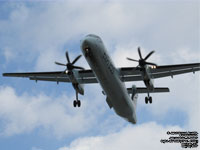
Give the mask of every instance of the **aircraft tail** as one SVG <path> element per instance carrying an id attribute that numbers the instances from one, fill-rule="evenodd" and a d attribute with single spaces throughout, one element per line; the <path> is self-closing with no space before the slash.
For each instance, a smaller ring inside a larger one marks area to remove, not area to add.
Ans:
<path id="1" fill-rule="evenodd" d="M 153 91 L 149 91 L 147 90 L 149 89 L 145 88 L 138 87 L 134 89 L 133 88 L 127 88 L 128 93 L 131 94 L 133 93 L 133 89 L 134 91 L 134 93 L 143 94 L 146 93 L 158 93 L 169 92 L 169 88 L 165 87 L 154 88 L 154 90 Z"/>
<path id="2" fill-rule="evenodd" d="M 128 94 L 132 94 L 131 97 L 132 100 L 135 107 L 137 106 L 137 102 L 138 94 L 155 93 L 158 93 L 169 92 L 169 88 L 165 87 L 154 88 L 152 91 L 150 91 L 146 88 L 141 87 L 137 87 L 134 85 L 133 84 L 132 88 L 127 88 L 127 90 Z"/>

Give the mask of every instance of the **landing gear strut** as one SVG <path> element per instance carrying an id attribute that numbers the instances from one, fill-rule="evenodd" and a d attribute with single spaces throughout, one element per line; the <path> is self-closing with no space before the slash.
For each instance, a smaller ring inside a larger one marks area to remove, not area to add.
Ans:
<path id="1" fill-rule="evenodd" d="M 152 102 L 152 98 L 153 97 L 149 96 L 149 92 L 148 94 L 148 97 L 145 97 L 145 102 L 147 105 L 149 101 L 150 105 Z"/>
<path id="2" fill-rule="evenodd" d="M 78 100 L 78 92 L 76 90 L 76 100 L 73 101 L 73 106 L 76 107 L 76 106 L 80 107 L 81 106 L 81 102 L 82 101 Z"/>

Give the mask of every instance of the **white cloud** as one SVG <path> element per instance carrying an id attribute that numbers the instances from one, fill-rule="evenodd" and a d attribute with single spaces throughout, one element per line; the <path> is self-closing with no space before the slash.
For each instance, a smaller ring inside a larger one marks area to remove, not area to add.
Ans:
<path id="1" fill-rule="evenodd" d="M 12 59 L 16 57 L 15 56 L 13 53 L 13 49 L 12 51 L 9 47 L 5 47 L 3 51 L 4 51 L 4 55 L 7 62 Z"/>
<path id="2" fill-rule="evenodd" d="M 124 128 L 118 132 L 110 134 L 108 134 L 104 136 L 86 137 L 77 139 L 72 142 L 69 146 L 65 146 L 58 149 L 59 150 L 91 150 L 89 149 L 98 150 L 119 150 L 124 149 L 128 150 L 137 149 L 143 150 L 150 149 L 161 149 L 166 150 L 170 149 L 171 150 L 180 149 L 182 145 L 178 144 L 164 144 L 160 143 L 160 140 L 169 138 L 166 134 L 167 131 L 182 131 L 181 127 L 175 126 L 168 126 L 164 127 L 154 122 L 151 122 L 147 123 L 134 126 L 131 125 Z"/>
<path id="3" fill-rule="evenodd" d="M 31 132 L 36 128 L 38 128 L 47 135 L 53 134 L 58 138 L 66 137 L 71 135 L 75 135 L 78 133 L 83 133 L 87 131 L 93 127 L 98 121 L 98 117 L 99 117 L 105 113 L 104 107 L 98 108 L 103 101 L 98 101 L 98 96 L 93 103 L 93 108 L 89 109 L 90 103 L 85 97 L 83 102 L 82 100 L 82 107 L 78 109 L 74 109 L 72 106 L 72 102 L 73 98 L 68 97 L 64 95 L 58 96 L 60 97 L 55 98 L 41 94 L 34 96 L 25 93 L 22 95 L 17 95 L 12 87 L 4 87 L 0 86 L 0 117 L 4 122 L 3 128 L 1 128 L 1 136 L 10 136 L 23 133 L 27 133 Z"/>
<path id="4" fill-rule="evenodd" d="M 199 62 L 200 60 L 200 51 L 196 52 L 193 51 L 189 48 L 179 48 L 178 50 L 171 54 L 173 62 L 176 63 L 184 62 L 188 63 L 191 62 L 189 63 Z"/>
<path id="5" fill-rule="evenodd" d="M 30 64 L 30 58 L 36 55 L 37 59 L 35 63 L 36 70 L 55 69 L 54 61 L 64 55 L 63 50 L 64 45 L 71 42 L 74 40 L 78 41 L 85 35 L 89 33 L 94 33 L 101 36 L 109 49 L 114 49 L 113 44 L 126 45 L 133 41 L 137 43 L 140 42 L 142 46 L 146 47 L 149 51 L 154 48 L 158 53 L 159 50 L 165 53 L 170 50 L 173 50 L 184 43 L 185 45 L 194 49 L 198 48 L 191 45 L 197 46 L 195 38 L 198 38 L 197 32 L 198 30 L 196 15 L 197 9 L 195 2 L 191 2 L 191 7 L 187 7 L 187 3 L 173 2 L 165 2 L 164 4 L 159 2 L 146 4 L 145 2 L 138 2 L 106 1 L 100 1 L 94 2 L 88 1 L 80 2 L 61 1 L 56 3 L 52 2 L 37 6 L 29 7 L 22 3 L 16 4 L 17 6 L 10 14 L 8 20 L 0 22 L 1 29 L 5 29 L 3 32 L 5 36 L 6 44 L 1 46 L 11 46 L 12 52 L 16 55 L 20 52 L 26 53 L 27 59 Z M 184 12 L 177 12 L 177 9 L 184 10 Z M 9 36 L 9 32 L 13 34 L 13 37 Z M 188 35 L 184 38 L 183 34 Z M 135 48 L 140 45 L 134 45 Z"/>
<path id="6" fill-rule="evenodd" d="M 158 80 L 156 85 L 159 86 L 169 87 L 170 89 L 170 93 L 162 94 L 152 94 L 153 96 L 153 105 L 147 108 L 148 109 L 156 116 L 161 118 L 165 115 L 171 110 L 175 110 L 184 112 L 187 116 L 187 120 L 184 124 L 185 128 L 196 130 L 200 130 L 200 121 L 199 117 L 200 111 L 199 112 L 200 103 L 199 101 L 200 97 L 199 92 L 200 88 L 199 86 L 200 82 L 199 73 L 195 75 L 191 74 L 174 77 L 174 79 L 167 78 L 162 80 L 159 84 L 159 80 Z M 144 106 L 144 103 L 140 104 Z"/>

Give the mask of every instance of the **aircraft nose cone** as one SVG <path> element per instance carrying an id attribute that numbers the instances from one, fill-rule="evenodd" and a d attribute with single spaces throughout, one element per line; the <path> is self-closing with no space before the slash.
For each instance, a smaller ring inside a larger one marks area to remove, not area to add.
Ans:
<path id="1" fill-rule="evenodd" d="M 89 47 L 90 43 L 88 39 L 87 38 L 82 40 L 82 44 L 80 45 L 82 45 L 82 49 L 84 49 L 88 47 Z"/>
<path id="2" fill-rule="evenodd" d="M 81 48 L 84 55 L 87 57 L 92 55 L 91 52 L 91 48 L 92 44 L 89 38 L 87 37 L 83 39 L 81 44 Z"/>

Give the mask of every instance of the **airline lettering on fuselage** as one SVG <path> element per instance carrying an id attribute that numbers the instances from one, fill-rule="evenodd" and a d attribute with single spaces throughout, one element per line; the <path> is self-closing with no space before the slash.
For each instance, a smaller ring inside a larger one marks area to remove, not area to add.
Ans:
<path id="1" fill-rule="evenodd" d="M 106 53 L 104 51 L 103 58 L 104 62 L 105 60 L 106 65 L 108 68 L 108 69 L 111 73 L 112 75 L 114 73 L 114 69 L 115 70 L 113 65 L 109 59 Z"/>

